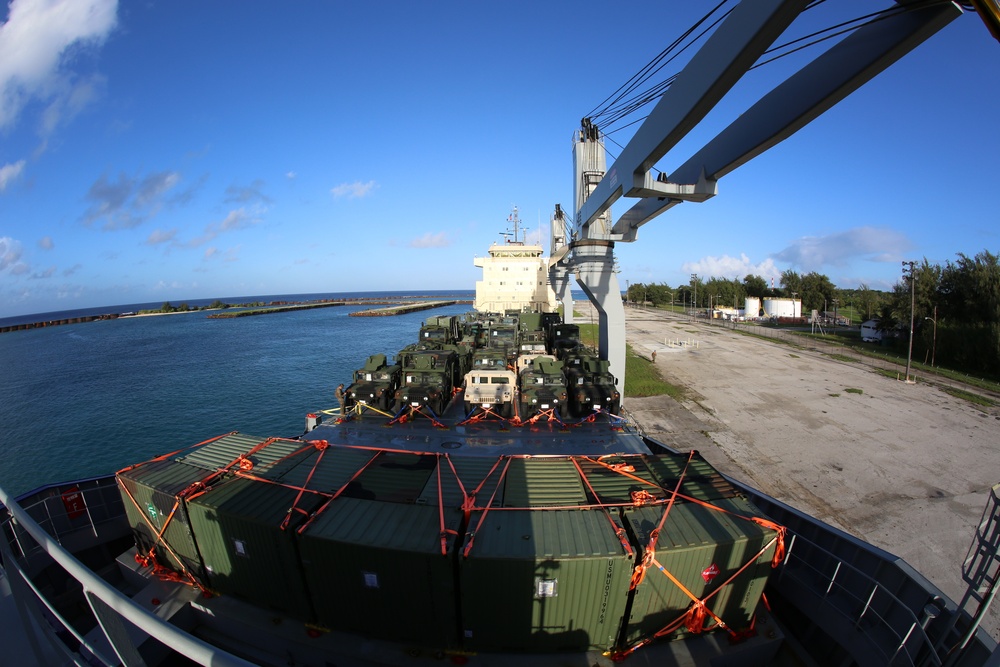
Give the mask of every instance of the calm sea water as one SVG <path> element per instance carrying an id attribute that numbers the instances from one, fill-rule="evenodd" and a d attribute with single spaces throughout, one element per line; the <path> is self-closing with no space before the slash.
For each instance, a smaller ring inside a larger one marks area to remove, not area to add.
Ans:
<path id="1" fill-rule="evenodd" d="M 429 316 L 465 313 L 472 308 L 464 304 L 393 317 L 355 318 L 347 314 L 367 307 L 334 307 L 220 320 L 207 319 L 205 312 L 110 320 L 0 334 L 0 365 L 3 381 L 3 398 L 0 402 L 0 486 L 15 495 L 44 484 L 113 472 L 128 465 L 234 430 L 257 436 L 295 436 L 303 431 L 306 413 L 337 406 L 332 391 L 339 382 L 349 383 L 352 371 L 361 366 L 368 355 L 382 353 L 390 356 L 407 344 L 417 341 L 420 324 Z"/>

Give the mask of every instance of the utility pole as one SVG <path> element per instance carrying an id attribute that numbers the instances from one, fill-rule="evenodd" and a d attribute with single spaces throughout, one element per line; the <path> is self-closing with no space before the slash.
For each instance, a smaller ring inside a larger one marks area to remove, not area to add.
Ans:
<path id="1" fill-rule="evenodd" d="M 931 320 L 933 324 L 933 338 L 932 347 L 931 362 L 932 368 L 935 367 L 936 345 L 936 338 L 937 316 L 937 304 L 934 307 L 934 314 L 933 318 L 925 317 L 924 320 Z"/>
<path id="2" fill-rule="evenodd" d="M 691 278 L 694 286 L 693 305 L 693 309 L 696 313 L 698 306 L 697 297 L 697 274 L 692 273 Z"/>
<path id="3" fill-rule="evenodd" d="M 912 353 L 912 348 L 914 328 L 915 287 L 915 275 L 914 271 L 916 262 L 912 261 L 902 261 L 903 273 L 904 278 L 908 277 L 910 281 L 911 293 L 911 305 L 908 352 L 906 371 L 906 382 L 910 383 L 910 373 Z"/>

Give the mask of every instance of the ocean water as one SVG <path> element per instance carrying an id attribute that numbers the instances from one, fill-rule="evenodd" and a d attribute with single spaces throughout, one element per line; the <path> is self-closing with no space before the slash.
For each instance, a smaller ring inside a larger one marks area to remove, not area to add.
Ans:
<path id="1" fill-rule="evenodd" d="M 3 380 L 0 408 L 0 487 L 16 495 L 44 484 L 104 474 L 233 430 L 257 436 L 293 437 L 303 432 L 306 414 L 338 405 L 332 394 L 338 382 L 349 383 L 352 371 L 362 366 L 368 355 L 382 353 L 390 356 L 410 342 L 417 342 L 419 328 L 427 316 L 461 314 L 471 309 L 468 303 L 392 317 L 350 318 L 348 313 L 371 306 L 334 307 L 229 319 L 208 319 L 205 312 L 99 321 L 0 334 L 0 376 Z"/>

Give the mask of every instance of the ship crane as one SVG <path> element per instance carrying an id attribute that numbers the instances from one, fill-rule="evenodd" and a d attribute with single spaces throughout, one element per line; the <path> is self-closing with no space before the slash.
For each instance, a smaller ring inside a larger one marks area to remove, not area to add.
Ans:
<path id="1" fill-rule="evenodd" d="M 624 378 L 625 362 L 624 308 L 615 268 L 614 244 L 635 241 L 640 227 L 682 202 L 703 202 L 717 194 L 717 180 L 786 139 L 967 11 L 976 10 L 994 35 L 1000 39 L 1000 6 L 996 0 L 977 0 L 968 3 L 903 1 L 862 25 L 762 97 L 723 130 L 675 167 L 656 168 L 658 162 L 695 128 L 801 13 L 815 3 L 810 0 L 742 0 L 723 20 L 674 79 L 611 166 L 607 168 L 603 133 L 590 119 L 584 118 L 573 142 L 575 208 L 571 223 L 558 205 L 553 216 L 549 282 L 564 305 L 566 321 L 572 321 L 571 276 L 575 278 L 599 313 L 599 352 L 616 378 Z M 611 214 L 611 206 L 624 197 L 635 202 L 615 221 Z"/>

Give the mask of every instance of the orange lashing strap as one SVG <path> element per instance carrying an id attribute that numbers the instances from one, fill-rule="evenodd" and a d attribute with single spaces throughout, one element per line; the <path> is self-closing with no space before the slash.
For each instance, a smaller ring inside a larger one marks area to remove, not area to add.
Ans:
<path id="1" fill-rule="evenodd" d="M 443 488 L 441 477 L 441 460 L 442 456 L 439 453 L 436 469 L 438 496 L 438 502 L 440 529 L 439 533 L 442 556 L 447 555 L 447 535 L 452 535 L 457 536 L 458 532 L 454 530 L 446 528 L 444 509 Z M 443 458 L 448 459 L 447 454 Z"/>
<path id="2" fill-rule="evenodd" d="M 308 488 L 310 481 L 328 448 L 329 444 L 326 440 L 317 440 L 314 445 L 319 452 L 303 484 L 292 504 L 282 521 L 280 525 L 280 530 L 285 531 L 290 523 L 293 512 L 298 512 L 304 515 L 308 515 L 308 512 L 298 507 L 298 504 Z"/>
<path id="3" fill-rule="evenodd" d="M 309 516 L 307 520 L 296 530 L 296 534 L 302 534 L 311 523 L 335 500 L 347 489 L 349 485 L 367 469 L 383 452 L 376 450 L 373 456 L 360 468 L 333 494 L 329 498 L 325 503 Z"/>
<path id="4" fill-rule="evenodd" d="M 497 493 L 503 484 L 505 476 L 510 466 L 511 458 L 507 457 L 506 463 L 499 476 L 499 478 L 489 501 L 484 509 L 476 526 L 477 530 L 484 523 L 487 514 L 491 508 Z M 469 531 L 469 540 L 463 552 L 463 557 L 467 557 L 473 545 L 475 537 L 475 531 Z"/>
<path id="5" fill-rule="evenodd" d="M 627 554 L 631 556 L 634 552 L 628 540 L 626 532 L 622 526 L 616 524 L 607 507 L 600 505 L 611 526 L 613 531 Z M 572 461 L 582 480 L 587 487 L 594 499 L 600 502 L 601 500 L 597 493 L 594 489 L 575 456 L 570 458 Z"/>
<path id="6" fill-rule="evenodd" d="M 688 468 L 695 454 L 693 449 L 689 454 L 688 458 L 677 480 L 674 490 L 670 492 L 668 502 L 658 525 L 650 534 L 650 538 L 646 549 L 646 553 L 634 572 L 630 589 L 632 590 L 641 583 L 650 564 L 655 549 L 659 534 L 663 527 L 677 497 L 680 488 L 683 483 Z"/>
<path id="7" fill-rule="evenodd" d="M 166 460 L 182 452 L 209 444 L 225 437 L 237 433 L 235 432 L 230 432 L 206 440 L 191 446 L 184 447 L 178 450 L 165 454 L 157 456 L 145 462 L 128 466 L 116 472 L 116 474 L 126 472 L 140 466 L 155 462 Z"/>

